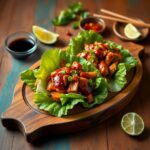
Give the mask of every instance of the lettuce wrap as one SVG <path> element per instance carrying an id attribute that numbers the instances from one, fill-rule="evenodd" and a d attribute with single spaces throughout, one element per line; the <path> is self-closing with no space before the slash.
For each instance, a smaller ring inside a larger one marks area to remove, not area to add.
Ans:
<path id="1" fill-rule="evenodd" d="M 67 115 L 69 110 L 74 108 L 74 106 L 80 103 L 83 107 L 88 108 L 94 107 L 96 105 L 101 104 L 106 101 L 107 95 L 108 95 L 108 91 L 115 92 L 121 91 L 127 82 L 126 77 L 127 71 L 136 66 L 137 60 L 125 49 L 122 46 L 110 41 L 104 41 L 102 37 L 98 34 L 92 31 L 82 31 L 75 37 L 71 39 L 66 51 L 59 49 L 52 49 L 47 51 L 43 54 L 41 58 L 41 62 L 39 68 L 34 70 L 27 70 L 23 71 L 20 75 L 22 81 L 28 85 L 34 92 L 34 100 L 39 109 L 49 112 L 49 114 L 60 117 Z M 52 72 L 60 67 L 63 61 L 70 64 L 74 61 L 79 62 L 82 66 L 84 71 L 94 71 L 98 74 L 95 80 L 96 85 L 93 91 L 94 96 L 94 100 L 92 103 L 88 103 L 85 96 L 81 94 L 77 93 L 73 93 L 61 94 L 60 102 L 54 101 L 50 96 L 50 91 L 46 91 L 47 83 L 47 78 Z M 76 57 L 76 55 L 84 50 L 84 44 L 86 43 L 90 44 L 96 41 L 99 42 L 107 43 L 112 50 L 114 47 L 118 48 L 123 56 L 122 62 L 118 63 L 118 68 L 116 72 L 111 79 L 112 80 L 107 81 L 100 73 L 98 69 L 94 66 L 92 62 L 88 61 L 85 59 L 80 57 Z"/>

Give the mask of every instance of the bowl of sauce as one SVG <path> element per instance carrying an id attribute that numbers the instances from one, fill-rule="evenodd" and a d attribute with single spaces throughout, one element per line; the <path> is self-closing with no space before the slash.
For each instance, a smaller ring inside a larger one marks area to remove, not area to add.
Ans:
<path id="1" fill-rule="evenodd" d="M 14 56 L 18 58 L 22 58 L 30 55 L 37 49 L 37 41 L 33 34 L 28 32 L 17 32 L 15 33 L 14 33 L 8 36 L 5 41 L 5 48 Z"/>
<path id="2" fill-rule="evenodd" d="M 89 17 L 87 18 L 86 18 L 82 20 L 81 19 L 80 25 L 80 29 L 83 30 L 93 30 L 94 32 L 101 33 L 103 32 L 106 26 L 104 20 L 99 18 L 93 17 Z"/>

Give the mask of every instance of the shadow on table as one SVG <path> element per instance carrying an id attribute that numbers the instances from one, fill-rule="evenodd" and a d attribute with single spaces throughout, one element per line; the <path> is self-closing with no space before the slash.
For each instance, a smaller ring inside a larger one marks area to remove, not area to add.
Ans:
<path id="1" fill-rule="evenodd" d="M 142 134 L 138 136 L 132 137 L 131 138 L 135 140 L 140 141 L 140 142 L 145 140 L 150 137 L 150 128 L 146 127 L 145 128 Z"/>

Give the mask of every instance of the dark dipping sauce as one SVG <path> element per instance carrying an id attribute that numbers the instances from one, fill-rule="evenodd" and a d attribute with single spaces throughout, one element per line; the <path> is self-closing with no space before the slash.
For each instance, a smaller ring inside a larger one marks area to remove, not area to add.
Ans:
<path id="1" fill-rule="evenodd" d="M 33 47 L 34 46 L 34 42 L 32 40 L 24 38 L 19 38 L 21 39 L 17 39 L 13 41 L 8 45 L 9 49 L 11 49 L 13 51 L 19 52 L 23 52 L 27 51 Z"/>

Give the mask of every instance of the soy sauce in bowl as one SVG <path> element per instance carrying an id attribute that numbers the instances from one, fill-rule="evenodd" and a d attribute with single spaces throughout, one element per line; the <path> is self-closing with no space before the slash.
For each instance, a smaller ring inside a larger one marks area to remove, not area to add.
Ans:
<path id="1" fill-rule="evenodd" d="M 16 40 L 11 42 L 8 47 L 12 50 L 14 51 L 21 52 L 27 51 L 33 47 L 34 45 L 33 41 L 23 38 L 19 38 L 21 39 L 16 39 Z"/>
<path id="2" fill-rule="evenodd" d="M 32 33 L 24 32 L 18 32 L 16 33 L 15 33 L 7 37 L 5 41 L 5 46 L 8 51 L 14 56 L 18 58 L 22 58 L 31 54 L 37 49 L 37 43 L 36 39 Z"/>

